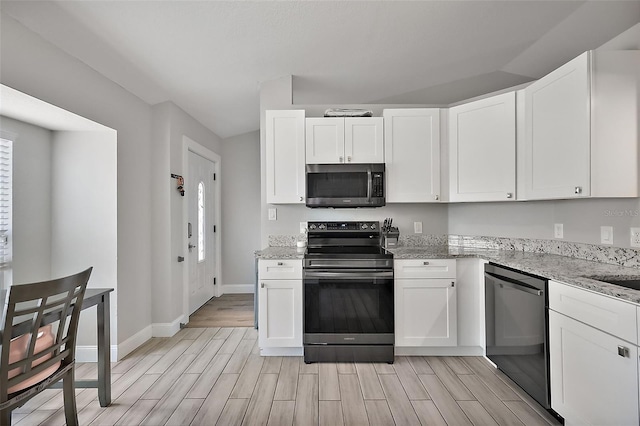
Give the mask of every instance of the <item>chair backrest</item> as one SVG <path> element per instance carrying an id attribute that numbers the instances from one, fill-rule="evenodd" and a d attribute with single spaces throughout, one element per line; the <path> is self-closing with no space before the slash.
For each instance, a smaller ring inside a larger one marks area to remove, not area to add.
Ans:
<path id="1" fill-rule="evenodd" d="M 78 321 L 85 292 L 92 268 L 67 277 L 37 283 L 17 285 L 11 287 L 2 312 L 2 331 L 0 365 L 0 399 L 6 398 L 8 394 L 42 380 L 55 371 L 59 365 L 65 366 L 74 362 Z M 57 323 L 57 330 L 54 335 L 50 325 Z M 16 357 L 16 351 L 22 351 L 24 355 Z"/>

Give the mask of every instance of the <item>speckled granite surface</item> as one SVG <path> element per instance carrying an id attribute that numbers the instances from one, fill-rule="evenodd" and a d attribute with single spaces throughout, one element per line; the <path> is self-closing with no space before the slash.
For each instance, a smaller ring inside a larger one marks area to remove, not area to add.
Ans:
<path id="1" fill-rule="evenodd" d="M 640 278 L 640 269 L 546 253 L 535 253 L 511 250 L 499 250 L 470 247 L 450 246 L 399 247 L 391 250 L 394 254 L 394 259 L 439 258 L 458 258 L 471 257 L 484 259 L 502 265 L 547 278 L 574 285 L 640 304 L 640 291 L 630 289 L 588 278 L 586 277 L 597 277 Z"/>
<path id="2" fill-rule="evenodd" d="M 275 247 L 269 247 L 265 249 L 256 252 L 255 254 L 257 258 L 262 259 L 302 259 L 307 248 L 298 248 L 294 246 L 284 247 L 286 246 L 277 246 Z"/>
<path id="3" fill-rule="evenodd" d="M 400 237 L 399 246 L 390 250 L 394 255 L 394 259 L 462 258 L 467 257 L 480 258 L 502 265 L 537 275 L 577 286 L 640 304 L 640 291 L 622 287 L 587 277 L 640 279 L 640 254 L 638 250 L 551 240 L 538 240 L 510 238 L 446 235 L 408 235 Z M 259 259 L 278 259 L 303 258 L 305 249 L 295 248 L 296 236 L 269 236 L 270 248 L 255 252 Z"/>

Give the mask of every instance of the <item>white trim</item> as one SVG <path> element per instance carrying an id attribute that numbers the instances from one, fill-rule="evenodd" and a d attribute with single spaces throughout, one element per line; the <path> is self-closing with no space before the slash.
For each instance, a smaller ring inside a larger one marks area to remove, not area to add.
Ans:
<path id="1" fill-rule="evenodd" d="M 177 333 L 180 329 L 180 323 L 183 322 L 183 316 L 181 316 L 170 323 L 154 323 L 151 325 L 152 333 L 152 337 L 171 337 Z"/>
<path id="2" fill-rule="evenodd" d="M 221 278 L 222 274 L 221 257 L 221 205 L 221 182 L 222 178 L 221 165 L 221 157 L 216 153 L 194 141 L 187 136 L 183 136 L 182 159 L 182 166 L 183 176 L 188 176 L 188 152 L 190 151 L 211 161 L 215 164 L 216 179 L 215 198 L 215 206 L 216 236 L 215 240 L 216 252 L 216 268 L 215 275 L 218 284 L 214 289 L 214 296 L 218 297 L 222 294 L 221 289 Z M 189 312 L 189 268 L 187 264 L 183 269 L 183 314 L 184 322 L 188 324 Z M 182 235 L 185 236 L 182 241 L 183 253 L 188 253 L 188 239 L 186 238 L 187 232 L 188 203 L 182 203 L 183 230 Z"/>
<path id="3" fill-rule="evenodd" d="M 98 356 L 97 345 L 76 345 L 75 361 L 80 363 L 89 362 L 93 363 L 98 362 Z M 110 356 L 112 362 L 118 361 L 118 345 L 111 345 L 110 350 L 111 351 Z"/>
<path id="4" fill-rule="evenodd" d="M 278 347 L 276 348 L 260 348 L 260 356 L 302 356 L 304 355 L 303 351 L 303 347 Z"/>
<path id="5" fill-rule="evenodd" d="M 137 333 L 118 345 L 117 346 L 117 352 L 118 358 L 112 357 L 112 361 L 117 361 L 123 358 L 137 348 L 152 338 L 152 326 L 150 325 L 145 328 Z"/>
<path id="6" fill-rule="evenodd" d="M 484 349 L 479 346 L 460 346 L 456 347 L 395 347 L 395 356 L 484 356 Z"/>
<path id="7" fill-rule="evenodd" d="M 221 286 L 221 294 L 253 294 L 255 289 L 255 284 L 226 284 Z"/>

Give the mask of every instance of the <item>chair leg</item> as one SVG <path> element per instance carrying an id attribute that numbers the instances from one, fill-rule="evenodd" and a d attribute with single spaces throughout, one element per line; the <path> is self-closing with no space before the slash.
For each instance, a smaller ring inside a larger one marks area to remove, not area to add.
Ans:
<path id="1" fill-rule="evenodd" d="M 65 416 L 67 426 L 78 426 L 78 416 L 76 404 L 74 368 L 71 368 L 63 378 L 63 392 Z"/>
<path id="2" fill-rule="evenodd" d="M 11 424 L 11 414 L 12 410 L 10 409 L 3 409 L 5 410 L 0 410 L 0 425 L 3 426 L 10 426 Z"/>

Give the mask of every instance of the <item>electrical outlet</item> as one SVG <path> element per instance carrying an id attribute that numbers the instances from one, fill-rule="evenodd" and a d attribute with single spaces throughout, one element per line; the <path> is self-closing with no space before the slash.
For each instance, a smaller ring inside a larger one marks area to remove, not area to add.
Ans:
<path id="1" fill-rule="evenodd" d="M 420 234 L 423 232 L 422 227 L 422 222 L 414 222 L 414 233 L 419 234 Z"/>
<path id="2" fill-rule="evenodd" d="M 554 224 L 554 238 L 562 239 L 563 237 L 563 224 Z"/>
<path id="3" fill-rule="evenodd" d="M 640 228 L 630 228 L 630 246 L 633 247 L 640 247 Z"/>
<path id="4" fill-rule="evenodd" d="M 300 233 L 303 234 L 306 232 L 307 228 L 307 222 L 300 222 Z"/>
<path id="5" fill-rule="evenodd" d="M 276 212 L 276 208 L 269 208 L 268 211 L 268 220 L 273 221 L 275 221 L 277 217 Z"/>
<path id="6" fill-rule="evenodd" d="M 611 226 L 602 226 L 600 227 L 601 237 L 601 244 L 613 245 L 613 227 Z"/>

